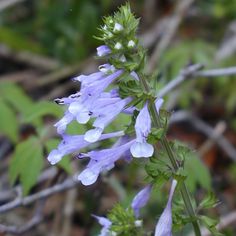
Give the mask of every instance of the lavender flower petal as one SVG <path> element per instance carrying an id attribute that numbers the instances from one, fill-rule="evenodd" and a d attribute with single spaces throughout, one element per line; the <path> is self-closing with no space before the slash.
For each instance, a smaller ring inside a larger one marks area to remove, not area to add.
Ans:
<path id="1" fill-rule="evenodd" d="M 162 98 L 159 98 L 155 100 L 155 106 L 158 113 L 159 113 L 159 111 L 164 101 Z"/>
<path id="2" fill-rule="evenodd" d="M 57 133 L 59 134 L 63 134 L 65 131 L 68 124 L 73 120 L 73 116 L 70 112 L 66 112 L 62 119 L 57 122 L 54 126 L 57 127 Z"/>
<path id="3" fill-rule="evenodd" d="M 85 140 L 89 142 L 94 142 L 98 140 L 104 129 L 108 124 L 112 122 L 115 118 L 124 108 L 132 99 L 128 97 L 129 98 L 123 99 L 119 99 L 117 102 L 116 98 L 113 98 L 116 102 L 107 106 L 101 108 L 99 113 L 100 113 L 93 125 L 96 128 L 91 130 L 90 130 L 85 133 Z"/>
<path id="4" fill-rule="evenodd" d="M 136 142 L 132 145 L 130 150 L 133 156 L 138 158 L 143 157 L 149 157 L 153 155 L 154 149 L 152 145 L 147 143 L 146 140 L 151 130 L 151 120 L 150 115 L 148 109 L 148 104 L 146 103 L 139 113 L 136 119 L 135 127 L 136 135 Z"/>
<path id="5" fill-rule="evenodd" d="M 131 150 L 132 155 L 137 158 L 144 157 L 144 158 L 151 157 L 153 155 L 154 151 L 154 149 L 152 145 L 145 142 L 135 142 L 131 147 L 130 152 Z"/>
<path id="6" fill-rule="evenodd" d="M 167 204 L 156 226 L 155 232 L 155 236 L 172 236 L 172 200 L 175 189 L 177 185 L 177 181 L 174 179 L 172 182 L 171 191 L 170 189 L 169 198 Z"/>
<path id="7" fill-rule="evenodd" d="M 100 57 L 105 56 L 111 53 L 111 51 L 109 47 L 105 45 L 100 45 L 102 46 L 97 47 L 97 56 L 98 56 Z"/>
<path id="8" fill-rule="evenodd" d="M 91 159 L 85 170 L 81 172 L 78 178 L 82 183 L 84 185 L 90 185 L 94 183 L 97 179 L 100 173 L 103 171 L 112 169 L 114 167 L 114 163 L 129 149 L 132 144 L 133 144 L 134 140 L 131 141 L 121 146 L 114 148 L 101 150 L 99 151 L 92 151 L 88 153 Z"/>
<path id="9" fill-rule="evenodd" d="M 138 218 L 140 214 L 139 212 L 141 208 L 145 206 L 147 203 L 150 197 L 150 194 L 152 189 L 152 185 L 148 185 L 140 191 L 134 198 L 132 202 L 131 207 L 133 208 L 136 218 Z"/>
<path id="10" fill-rule="evenodd" d="M 64 156 L 68 154 L 72 153 L 88 146 L 90 143 L 85 140 L 84 139 L 84 135 L 63 135 L 63 139 L 60 144 L 59 144 L 57 149 L 52 150 L 48 157 L 48 161 L 53 165 L 59 162 L 62 158 Z M 110 139 L 108 138 L 119 137 L 125 134 L 124 133 L 123 131 L 117 131 L 119 132 L 110 133 L 101 135 L 101 136 L 99 139 L 99 140 Z"/>
<path id="11" fill-rule="evenodd" d="M 110 234 L 109 230 L 112 224 L 112 222 L 108 219 L 104 217 L 101 217 L 94 215 L 91 216 L 95 217 L 100 225 L 103 226 L 99 235 L 97 236 L 109 236 L 109 232 Z"/>

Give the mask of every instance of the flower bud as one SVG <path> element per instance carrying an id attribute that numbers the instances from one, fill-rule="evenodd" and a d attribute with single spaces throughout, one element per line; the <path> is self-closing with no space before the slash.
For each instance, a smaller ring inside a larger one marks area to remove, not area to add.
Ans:
<path id="1" fill-rule="evenodd" d="M 122 25 L 118 23 L 115 23 L 115 25 L 113 31 L 114 32 L 119 32 L 123 30 L 124 29 Z"/>
<path id="2" fill-rule="evenodd" d="M 135 46 L 135 42 L 132 40 L 131 39 L 128 43 L 128 47 L 131 48 L 133 48 Z"/>
<path id="3" fill-rule="evenodd" d="M 120 50 L 122 48 L 122 44 L 119 42 L 117 42 L 114 47 L 115 49 Z"/>

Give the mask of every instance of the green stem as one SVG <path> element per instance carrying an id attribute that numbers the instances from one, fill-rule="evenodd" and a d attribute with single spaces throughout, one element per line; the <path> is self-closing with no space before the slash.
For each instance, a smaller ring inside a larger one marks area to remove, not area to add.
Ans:
<path id="1" fill-rule="evenodd" d="M 185 206 L 189 216 L 192 218 L 192 223 L 195 234 L 195 236 L 201 236 L 201 233 L 200 229 L 195 212 L 190 199 L 190 195 L 188 190 L 184 182 L 183 183 L 180 187 L 181 196 L 182 196 Z M 164 147 L 167 153 L 171 163 L 175 171 L 179 170 L 179 165 L 176 158 L 174 153 L 165 136 L 161 141 L 162 146 Z M 160 123 L 159 116 L 154 103 L 152 102 L 150 105 L 150 112 L 153 119 L 154 124 L 157 128 L 161 126 Z M 140 77 L 140 80 L 143 88 L 148 94 L 150 91 L 150 89 L 148 85 L 145 80 Z"/>

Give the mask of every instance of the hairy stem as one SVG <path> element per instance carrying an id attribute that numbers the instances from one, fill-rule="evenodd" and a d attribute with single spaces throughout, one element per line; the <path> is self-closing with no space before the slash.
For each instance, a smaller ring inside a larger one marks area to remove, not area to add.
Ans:
<path id="1" fill-rule="evenodd" d="M 201 233 L 200 229 L 195 212 L 190 199 L 190 195 L 188 190 L 184 182 L 183 183 L 180 187 L 181 196 L 182 196 L 185 206 L 189 216 L 192 218 L 192 223 L 194 231 L 196 236 L 201 236 Z M 179 167 L 177 159 L 173 151 L 166 138 L 165 136 L 161 141 L 162 146 L 163 146 L 167 153 L 173 167 L 175 171 L 177 171 Z M 154 124 L 157 128 L 161 126 L 159 116 L 154 103 L 152 102 L 150 105 L 150 112 L 153 119 Z M 140 81 L 144 90 L 148 93 L 150 92 L 150 89 L 148 85 L 144 79 L 140 77 Z"/>

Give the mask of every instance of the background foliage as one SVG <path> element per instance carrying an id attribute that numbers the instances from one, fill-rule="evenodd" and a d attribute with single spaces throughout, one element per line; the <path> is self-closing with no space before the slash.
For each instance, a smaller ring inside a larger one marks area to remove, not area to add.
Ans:
<path id="1" fill-rule="evenodd" d="M 123 1 L 95 0 L 56 0 L 33 1 L 27 0 L 2 11 L 0 15 L 0 133 L 0 140 L 1 180 L 0 188 L 3 193 L 21 184 L 23 195 L 31 194 L 70 175 L 80 168 L 74 157 L 66 157 L 59 163 L 56 176 L 44 184 L 38 184 L 38 180 L 42 173 L 49 168 L 46 158 L 49 151 L 58 144 L 59 140 L 52 126 L 62 115 L 64 109 L 51 102 L 53 98 L 65 96 L 77 90 L 78 86 L 71 82 L 69 78 L 82 71 L 94 71 L 95 66 L 88 60 L 94 53 L 99 42 L 91 36 L 97 34 L 97 29 L 101 22 L 101 16 L 112 13 Z M 175 77 L 184 66 L 193 63 L 202 63 L 208 68 L 235 66 L 236 50 L 223 58 L 218 57 L 220 51 L 227 41 L 236 34 L 234 29 L 235 21 L 236 3 L 230 0 L 216 1 L 208 1 L 200 0 L 193 4 L 170 46 L 168 47 L 157 66 L 158 86 L 163 86 Z M 127 207 L 135 193 L 143 184 L 142 179 L 145 175 L 143 165 L 134 161 L 132 165 L 126 166 L 122 163 L 118 163 L 118 167 L 110 178 L 104 177 L 105 184 L 101 187 L 99 183 L 87 189 L 78 186 L 78 196 L 74 202 L 74 210 L 71 221 L 71 235 L 93 235 L 97 230 L 94 220 L 90 218 L 91 213 L 104 214 L 112 207 L 114 203 L 121 199 L 123 206 Z M 234 76 L 209 80 L 204 78 L 186 83 L 179 90 L 177 102 L 171 110 L 185 109 L 191 111 L 214 127 L 220 119 L 227 122 L 226 137 L 236 145 L 235 93 L 236 81 Z M 185 170 L 188 175 L 187 183 L 189 188 L 196 194 L 200 203 L 203 194 L 213 190 L 222 203 L 217 209 L 209 211 L 214 216 L 229 212 L 236 206 L 235 195 L 236 164 L 229 159 L 217 146 L 213 145 L 199 160 L 198 152 L 191 156 L 187 155 Z M 148 16 L 146 1 L 131 1 L 131 5 L 137 16 L 141 17 L 140 35 L 142 36 L 158 21 L 172 14 L 174 6 L 173 1 L 160 1 L 155 1 L 154 17 Z M 169 137 L 179 139 L 196 150 L 205 140 L 204 136 L 185 123 L 171 127 L 169 133 Z M 162 211 L 161 207 L 166 200 L 163 193 L 167 191 L 165 186 L 156 188 L 153 198 L 147 208 L 143 212 L 148 229 L 152 229 L 156 218 Z M 60 211 L 61 203 L 65 203 L 66 195 L 62 194 L 56 198 L 57 202 L 47 213 L 51 216 L 50 221 L 56 223 L 55 214 Z M 71 134 L 82 133 L 84 128 L 73 123 L 70 128 Z M 52 66 L 37 66 L 32 62 L 35 57 L 39 63 L 47 59 Z M 235 228 L 230 226 L 223 233 L 229 236 L 235 235 Z M 12 222 L 12 215 L 7 215 L 0 218 L 4 222 Z M 162 163 L 153 163 L 146 168 L 150 172 Z M 36 228 L 34 234 L 46 232 L 47 225 L 45 229 Z M 120 121 L 113 122 L 113 128 L 119 128 Z M 24 213 L 20 212 L 18 216 L 31 214 L 26 208 Z M 172 95 L 165 99 L 166 104 L 171 103 Z M 151 56 L 155 44 L 148 48 Z M 102 143 L 103 147 L 108 147 L 109 143 Z M 182 233 L 190 230 L 186 227 Z M 4 198 L 0 204 L 5 203 Z M 63 216 L 58 220 L 63 221 Z M 54 228 L 55 232 L 61 231 Z"/>

